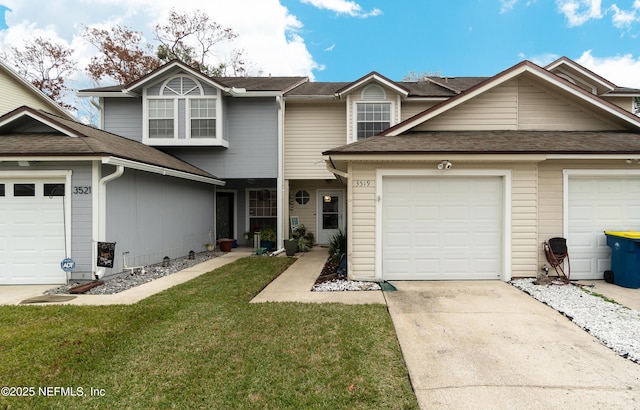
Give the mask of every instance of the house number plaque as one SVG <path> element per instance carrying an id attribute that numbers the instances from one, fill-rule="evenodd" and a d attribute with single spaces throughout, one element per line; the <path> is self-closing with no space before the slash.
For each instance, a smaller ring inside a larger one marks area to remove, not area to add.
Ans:
<path id="1" fill-rule="evenodd" d="M 371 180 L 354 180 L 354 187 L 370 187 L 371 185 Z"/>
<path id="2" fill-rule="evenodd" d="M 73 194 L 80 195 L 86 195 L 91 194 L 91 187 L 89 186 L 74 186 L 73 189 Z"/>

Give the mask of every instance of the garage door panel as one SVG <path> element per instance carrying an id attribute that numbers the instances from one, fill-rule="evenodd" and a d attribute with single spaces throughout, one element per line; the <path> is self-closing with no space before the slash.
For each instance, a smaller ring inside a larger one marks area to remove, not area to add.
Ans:
<path id="1" fill-rule="evenodd" d="M 65 257 L 64 216 L 64 203 L 62 197 L 54 197 L 44 196 L 42 181 L 28 180 L 35 188 L 30 197 L 13 197 L 13 188 L 6 189 L 6 195 L 0 198 L 0 214 L 2 218 L 0 225 L 0 258 L 2 262 L 0 266 L 0 284 L 57 284 L 65 282 L 66 276 L 60 267 L 60 261 Z M 0 183 L 5 184 L 5 187 L 12 187 L 16 180 L 0 179 Z M 55 180 L 57 184 L 65 181 Z"/>
<path id="2" fill-rule="evenodd" d="M 605 230 L 640 230 L 640 176 L 570 176 L 569 181 L 569 195 L 567 199 L 568 215 L 568 229 L 567 236 L 571 265 L 571 277 L 577 279 L 602 279 L 604 271 L 610 269 L 610 249 L 606 244 Z"/>
<path id="3" fill-rule="evenodd" d="M 496 279 L 502 274 L 502 226 L 503 202 L 501 177 L 457 177 L 383 177 L 382 191 L 384 200 L 382 206 L 382 274 L 385 279 L 424 280 Z M 406 203 L 411 210 L 406 218 L 387 219 L 389 209 L 400 203 Z M 389 234 L 398 232 L 408 233 L 403 257 L 400 252 L 400 247 Z"/>

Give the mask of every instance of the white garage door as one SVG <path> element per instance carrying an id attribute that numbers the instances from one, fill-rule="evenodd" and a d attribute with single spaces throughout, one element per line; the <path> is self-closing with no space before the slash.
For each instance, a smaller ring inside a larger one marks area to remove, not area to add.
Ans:
<path id="1" fill-rule="evenodd" d="M 640 230 L 640 177 L 620 176 L 597 177 L 591 176 L 570 176 L 568 180 L 568 227 L 567 240 L 571 269 L 571 279 L 602 279 L 604 271 L 610 269 L 610 249 L 606 244 L 605 230 Z"/>
<path id="2" fill-rule="evenodd" d="M 0 285 L 35 284 L 60 284 L 65 282 L 66 275 L 59 265 L 65 256 L 63 197 L 65 183 L 53 180 L 38 181 L 22 179 L 0 179 Z"/>
<path id="3" fill-rule="evenodd" d="M 502 274 L 503 225 L 503 184 L 501 177 L 466 177 L 384 176 L 383 181 L 382 230 L 382 275 L 385 280 L 444 280 L 499 279 Z"/>

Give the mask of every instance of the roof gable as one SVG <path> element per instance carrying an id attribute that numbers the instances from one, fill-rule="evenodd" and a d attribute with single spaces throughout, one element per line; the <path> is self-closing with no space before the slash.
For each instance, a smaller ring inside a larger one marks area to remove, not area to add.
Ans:
<path id="1" fill-rule="evenodd" d="M 595 94 L 600 95 L 613 90 L 617 87 L 615 84 L 589 70 L 583 66 L 566 57 L 562 57 L 546 66 L 545 69 L 559 76 L 564 78 L 573 83 Z"/>
<path id="2" fill-rule="evenodd" d="M 391 89 L 405 98 L 409 95 L 409 89 L 389 79 L 374 71 L 336 91 L 336 96 L 340 98 L 367 84 L 374 82 Z"/>
<path id="3" fill-rule="evenodd" d="M 4 97 L 3 102 L 0 106 L 2 109 L 1 115 L 22 105 L 33 105 L 69 119 L 74 117 L 60 105 L 39 89 L 25 79 L 3 62 L 0 60 L 0 87 Z"/>
<path id="4" fill-rule="evenodd" d="M 213 175 L 162 151 L 135 141 L 71 120 L 24 106 L 0 117 L 0 156 L 11 156 L 50 157 L 54 156 L 103 158 L 111 157 L 137 164 L 146 164 L 157 170 L 171 170 L 173 175 L 185 175 L 190 180 L 192 175 L 202 182 L 213 183 L 219 185 L 224 184 Z M 25 145 L 25 138 L 29 138 L 29 143 Z M 138 165 L 137 169 L 146 169 Z M 37 124 L 43 126 L 38 129 Z"/>
<path id="5" fill-rule="evenodd" d="M 172 60 L 142 77 L 126 85 L 122 88 L 122 92 L 137 95 L 141 94 L 142 89 L 150 85 L 162 80 L 175 73 L 185 72 L 189 75 L 194 77 L 203 82 L 221 90 L 227 88 L 225 85 L 195 69 L 179 60 Z"/>
<path id="6" fill-rule="evenodd" d="M 537 82 L 557 95 L 585 106 L 590 111 L 598 114 L 601 118 L 609 120 L 629 129 L 640 129 L 640 119 L 627 111 L 598 97 L 544 69 L 528 61 L 524 61 L 518 64 L 439 104 L 410 118 L 380 134 L 395 136 L 409 131 L 441 115 L 490 92 L 512 80 L 525 76 Z"/>

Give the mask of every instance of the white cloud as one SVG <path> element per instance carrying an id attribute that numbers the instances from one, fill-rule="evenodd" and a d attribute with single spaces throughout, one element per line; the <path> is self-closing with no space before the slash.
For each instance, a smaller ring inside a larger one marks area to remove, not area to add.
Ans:
<path id="1" fill-rule="evenodd" d="M 636 0 L 632 5 L 632 9 L 628 10 L 623 10 L 619 8 L 616 4 L 613 4 L 610 9 L 613 12 L 612 21 L 615 27 L 623 29 L 631 29 L 633 24 L 640 21 L 640 0 Z"/>
<path id="2" fill-rule="evenodd" d="M 518 0 L 500 0 L 501 5 L 500 12 L 501 13 L 505 13 L 511 11 L 514 7 Z"/>
<path id="3" fill-rule="evenodd" d="M 341 0 L 301 0 L 302 3 L 309 4 L 320 9 L 324 9 L 333 11 L 339 14 L 345 14 L 356 17 L 366 18 L 381 15 L 382 11 L 376 8 L 368 12 L 364 12 L 359 4 L 353 1 Z"/>
<path id="4" fill-rule="evenodd" d="M 640 89 L 640 77 L 638 74 L 640 71 L 640 57 L 635 57 L 631 54 L 608 57 L 595 57 L 591 54 L 591 50 L 586 51 L 575 61 L 597 74 L 607 79 L 617 85 L 623 87 L 630 87 Z"/>
<path id="5" fill-rule="evenodd" d="M 566 17 L 570 27 L 580 26 L 590 20 L 602 18 L 601 0 L 556 0 L 556 3 L 559 10 Z"/>
<path id="6" fill-rule="evenodd" d="M 202 10 L 224 27 L 231 27 L 240 36 L 232 43 L 219 48 L 223 55 L 234 49 L 243 49 L 254 70 L 251 74 L 257 74 L 258 69 L 264 75 L 300 75 L 314 78 L 313 71 L 323 69 L 314 60 L 299 32 L 304 25 L 277 0 L 211 0 L 204 2 L 197 0 L 182 0 L 178 2 L 171 0 L 98 0 L 66 1 L 67 6 L 61 6 L 61 2 L 34 0 L 4 0 L 3 4 L 11 10 L 6 13 L 7 30 L 0 31 L 0 46 L 22 45 L 23 40 L 40 36 L 58 40 L 75 49 L 74 56 L 84 67 L 96 50 L 79 36 L 85 26 L 108 26 L 115 23 L 124 25 L 142 33 L 147 41 L 152 42 L 152 27 L 159 22 L 165 21 L 170 9 L 175 7 L 177 11 Z"/>

